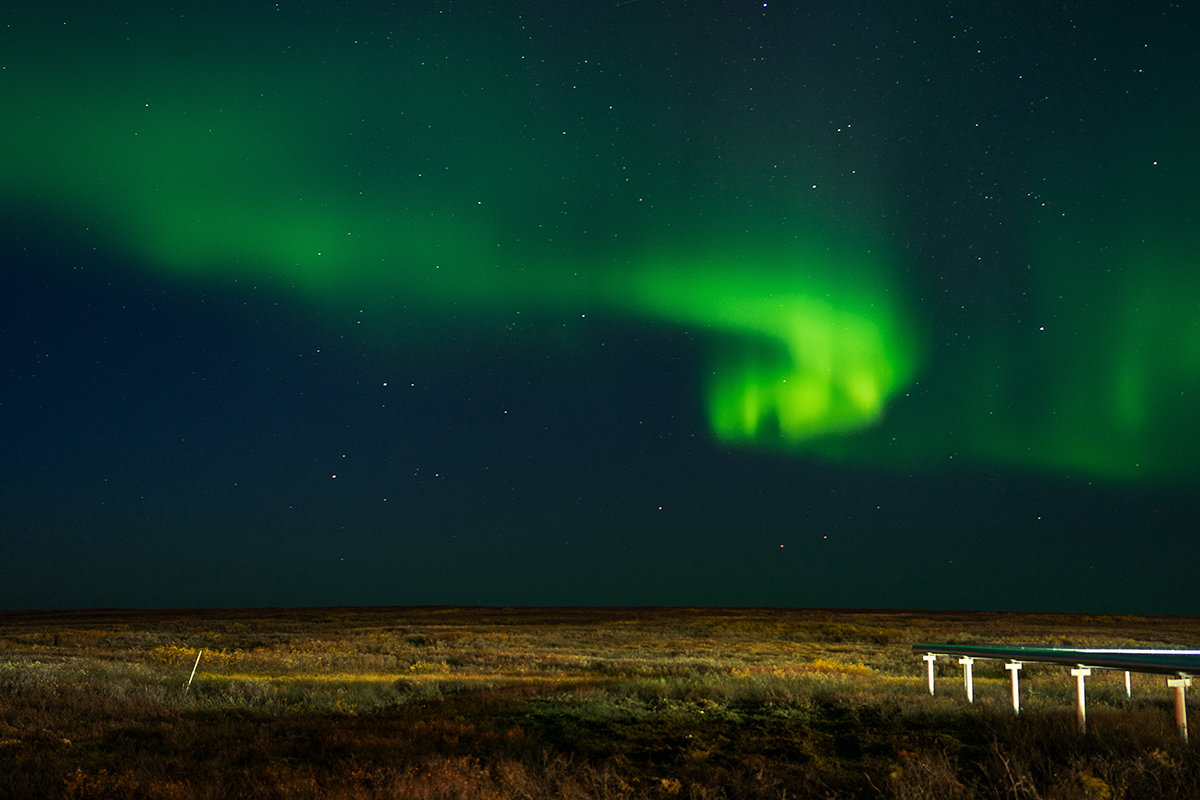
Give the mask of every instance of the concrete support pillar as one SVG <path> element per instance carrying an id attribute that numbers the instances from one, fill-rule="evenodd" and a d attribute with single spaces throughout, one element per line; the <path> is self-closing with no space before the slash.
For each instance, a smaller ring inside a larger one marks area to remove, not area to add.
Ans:
<path id="1" fill-rule="evenodd" d="M 973 703 L 973 663 L 975 659 L 970 657 L 960 657 L 959 662 L 964 668 L 964 680 L 966 693 L 968 701 Z"/>
<path id="2" fill-rule="evenodd" d="M 1185 698 L 1185 689 L 1191 685 L 1191 678 L 1187 676 L 1183 676 L 1176 678 L 1168 678 L 1167 685 L 1175 690 L 1175 712 L 1178 729 L 1183 741 L 1188 741 Z"/>
<path id="3" fill-rule="evenodd" d="M 1018 675 L 1023 666 L 1022 662 L 1012 662 L 1005 664 L 1005 668 L 1010 671 L 1011 675 L 1012 695 L 1012 704 L 1014 713 L 1019 714 L 1020 710 L 1019 685 Z"/>
<path id="4" fill-rule="evenodd" d="M 1126 670 L 1124 674 L 1127 699 L 1131 699 L 1131 671 Z"/>
<path id="5" fill-rule="evenodd" d="M 1085 687 L 1085 678 L 1091 674 L 1092 670 L 1089 668 L 1080 666 L 1071 670 L 1071 674 L 1076 677 L 1077 685 L 1077 716 L 1079 729 L 1081 733 L 1086 733 L 1086 710 Z"/>
<path id="6" fill-rule="evenodd" d="M 934 663 L 937 659 L 937 655 L 932 653 L 927 653 L 923 656 L 923 660 L 927 663 L 928 683 L 929 694 L 934 695 Z"/>

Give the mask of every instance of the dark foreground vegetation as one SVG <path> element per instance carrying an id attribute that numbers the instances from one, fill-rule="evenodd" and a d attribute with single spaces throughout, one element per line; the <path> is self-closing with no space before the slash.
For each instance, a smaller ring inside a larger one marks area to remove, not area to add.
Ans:
<path id="1" fill-rule="evenodd" d="M 169 612 L 0 612 L 0 797 L 25 798 L 727 798 L 1194 798 L 1200 796 L 1200 747 L 1180 742 L 1163 677 L 1134 676 L 1133 699 L 1126 699 L 1122 674 L 1099 672 L 1089 679 L 1089 733 L 1076 732 L 1073 681 L 1065 668 L 1027 666 L 1022 676 L 1022 714 L 1012 715 L 1007 674 L 999 662 L 976 663 L 976 703 L 968 706 L 953 659 L 940 661 L 938 694 L 930 698 L 913 642 L 1031 643 L 1070 646 L 1194 646 L 1200 642 L 1200 618 L 785 610 L 401 608 Z M 198 651 L 203 651 L 193 684 L 184 690 Z"/>

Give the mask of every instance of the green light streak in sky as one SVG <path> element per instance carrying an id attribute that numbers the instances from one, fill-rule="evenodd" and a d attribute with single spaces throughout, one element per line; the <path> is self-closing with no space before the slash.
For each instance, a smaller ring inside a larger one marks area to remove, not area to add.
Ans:
<path id="1" fill-rule="evenodd" d="M 769 446 L 795 446 L 817 436 L 854 431 L 877 423 L 891 394 L 911 380 L 916 366 L 912 335 L 904 330 L 885 272 L 864 253 L 852 257 L 814 248 L 809 252 L 785 247 L 774 253 L 732 252 L 722 257 L 700 256 L 655 261 L 632 285 L 633 300 L 649 314 L 686 325 L 699 325 L 726 334 L 715 346 L 715 359 L 708 380 L 708 414 L 715 434 L 723 440 Z"/>
<path id="2" fill-rule="evenodd" d="M 1200 392 L 1200 286 L 1192 159 L 1194 117 L 1152 154 L 1084 153 L 1043 190 L 1070 214 L 1030 220 L 1009 252 L 1027 250 L 1032 277 L 1026 319 L 992 321 L 981 311 L 973 347 L 926 355 L 923 336 L 940 322 L 915 318 L 906 298 L 923 290 L 896 279 L 897 260 L 875 244 L 847 245 L 858 209 L 885 205 L 861 183 L 827 208 L 803 181 L 755 171 L 757 148 L 778 146 L 796 173 L 842 175 L 841 166 L 821 163 L 829 140 L 799 124 L 780 122 L 778 141 L 745 131 L 740 120 L 703 112 L 689 122 L 710 132 L 696 138 L 648 105 L 643 76 L 577 63 L 569 81 L 525 55 L 528 38 L 448 23 L 441 15 L 398 14 L 365 27 L 396 32 L 390 41 L 320 18 L 247 11 L 244 22 L 180 20 L 174 12 L 141 10 L 133 22 L 97 9 L 96 18 L 65 25 L 40 12 L 14 16 L 0 35 L 2 101 L 9 124 L 0 127 L 0 200 L 50 212 L 59 227 L 180 281 L 288 287 L 304 301 L 330 308 L 370 307 L 383 316 L 464 321 L 523 313 L 551 317 L 573 308 L 687 328 L 712 349 L 703 381 L 711 430 L 721 441 L 865 460 L 943 461 L 951 450 L 973 458 L 1121 480 L 1170 476 L 1195 467 L 1194 399 Z M 888 407 L 916 381 L 918 366 L 930 376 L 900 422 Z M 880 450 L 881 429 L 900 442 L 895 452 Z M 1097 162 L 1108 165 L 1094 187 L 1084 177 Z M 711 152 L 694 142 L 710 138 L 731 145 Z M 259 32 L 251 42 L 235 40 L 241 30 Z"/>
<path id="3" fill-rule="evenodd" d="M 82 40 L 52 28 L 43 32 L 70 50 L 92 51 L 87 73 L 75 72 L 35 49 L 8 64 L 7 76 L 26 93 L 10 98 L 9 117 L 24 120 L 1 135 L 0 190 L 43 201 L 110 246 L 170 275 L 252 285 L 264 282 L 291 287 L 302 297 L 337 306 L 391 306 L 394 314 L 466 315 L 553 314 L 568 306 L 586 306 L 615 317 L 631 316 L 704 330 L 715 351 L 707 388 L 708 410 L 715 435 L 729 441 L 791 446 L 822 435 L 847 433 L 877 422 L 890 395 L 912 376 L 914 357 L 881 265 L 869 257 L 839 258 L 817 234 L 803 253 L 794 246 L 795 230 L 773 232 L 740 249 L 730 243 L 745 234 L 709 230 L 717 250 L 670 245 L 671 235 L 652 230 L 706 211 L 706 204 L 673 199 L 655 186 L 630 187 L 627 167 L 597 165 L 589 153 L 611 146 L 610 109 L 596 108 L 595 119 L 526 116 L 527 95 L 539 87 L 515 73 L 521 61 L 495 44 L 467 53 L 365 50 L 348 54 L 344 43 L 317 58 L 267 57 L 267 47 L 155 58 L 87 31 Z M 648 217 L 647 190 L 683 209 L 657 221 Z M 319 50 L 324 35 L 310 28 L 297 40 Z"/>
<path id="4" fill-rule="evenodd" d="M 1139 128 L 1135 135 L 1148 152 L 1132 154 L 1107 145 L 1059 172 L 1056 185 L 1066 200 L 1054 212 L 1035 219 L 1031 269 L 1035 279 L 1026 330 L 1006 343 L 997 356 L 1007 362 L 1006 383 L 1022 392 L 1019 403 L 1006 406 L 980 398 L 990 422 L 979 426 L 975 449 L 990 459 L 1120 481 L 1191 479 L 1196 461 L 1195 402 L 1200 393 L 1200 244 L 1195 223 L 1197 173 L 1190 140 L 1155 141 Z M 1103 172 L 1089 169 L 1095 162 L 1107 165 Z"/>

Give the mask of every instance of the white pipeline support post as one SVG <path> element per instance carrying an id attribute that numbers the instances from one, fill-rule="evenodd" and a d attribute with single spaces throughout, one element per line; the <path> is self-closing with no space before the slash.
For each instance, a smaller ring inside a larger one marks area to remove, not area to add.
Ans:
<path id="1" fill-rule="evenodd" d="M 1012 697 L 1012 704 L 1014 713 L 1019 714 L 1020 710 L 1019 685 L 1018 675 L 1023 666 L 1022 662 L 1012 662 L 1005 664 L 1005 668 L 1010 671 L 1011 675 Z"/>
<path id="2" fill-rule="evenodd" d="M 1177 678 L 1167 678 L 1167 686 L 1175 689 L 1175 712 L 1178 729 L 1183 741 L 1188 741 L 1185 698 L 1185 689 L 1191 685 L 1191 678 L 1187 676 L 1181 676 Z"/>
<path id="3" fill-rule="evenodd" d="M 1127 699 L 1130 699 L 1132 694 L 1131 687 L 1131 671 L 1126 670 L 1124 674 L 1125 682 L 1125 688 L 1127 696 Z"/>
<path id="4" fill-rule="evenodd" d="M 961 657 L 958 662 L 964 667 L 964 681 L 967 698 L 969 702 L 973 703 L 973 663 L 975 659 L 970 657 Z"/>
<path id="5" fill-rule="evenodd" d="M 1093 672 L 1090 668 L 1080 666 L 1071 670 L 1071 674 L 1076 677 L 1077 687 L 1077 716 L 1079 729 L 1081 733 L 1086 733 L 1086 710 L 1085 687 L 1085 678 Z"/>
<path id="6" fill-rule="evenodd" d="M 923 661 L 927 662 L 928 688 L 930 694 L 934 695 L 934 663 L 937 659 L 937 655 L 932 653 L 926 653 L 923 657 Z"/>

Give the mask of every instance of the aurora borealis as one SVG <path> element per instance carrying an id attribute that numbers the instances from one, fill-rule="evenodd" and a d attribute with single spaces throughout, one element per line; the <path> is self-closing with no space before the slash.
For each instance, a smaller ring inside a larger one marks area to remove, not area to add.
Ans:
<path id="1" fill-rule="evenodd" d="M 291 2 L 169 7 L 135 4 L 6 11 L 0 21 L 0 203 L 5 235 L 2 504 L 14 555 L 2 573 L 1 605 L 256 605 L 410 603 L 901 605 L 1187 611 L 1200 597 L 1163 579 L 1182 568 L 1163 548 L 1192 543 L 1200 431 L 1200 291 L 1195 98 L 1200 72 L 1189 55 L 1196 13 L 1170 2 L 1142 9 L 1020 6 L 983 11 L 936 3 L 847 9 L 791 3 L 634 3 L 326 6 Z M 1005 575 L 1028 595 L 1007 598 Z"/>

